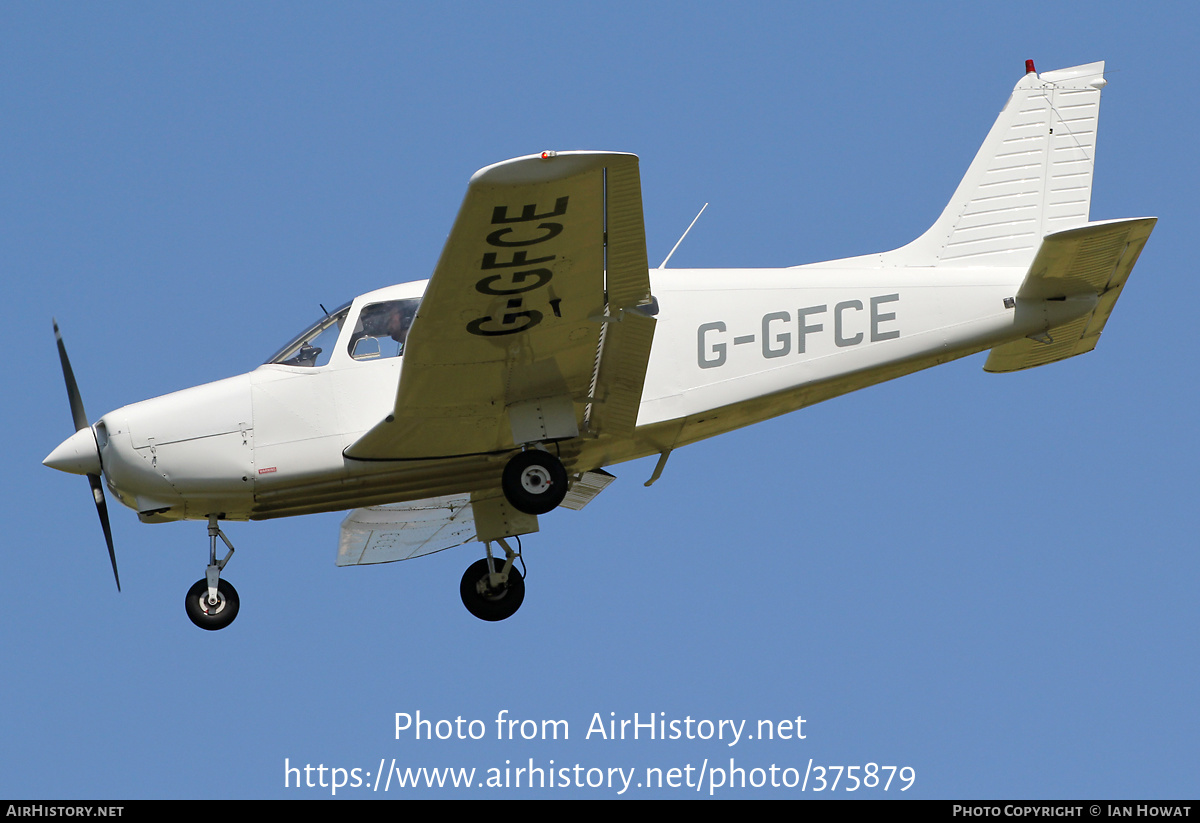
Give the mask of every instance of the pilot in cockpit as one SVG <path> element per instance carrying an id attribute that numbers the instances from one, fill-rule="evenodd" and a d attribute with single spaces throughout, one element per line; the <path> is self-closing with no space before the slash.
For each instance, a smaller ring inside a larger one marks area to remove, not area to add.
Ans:
<path id="1" fill-rule="evenodd" d="M 369 337 L 381 340 L 390 338 L 396 345 L 394 352 L 388 352 L 382 356 L 396 356 L 403 355 L 405 342 L 415 316 L 419 299 L 404 299 L 369 305 L 363 309 L 360 324 L 361 331 L 356 333 L 351 343 L 352 356 L 359 360 L 365 356 L 381 356 L 378 348 L 364 349 L 358 345 L 359 340 Z"/>

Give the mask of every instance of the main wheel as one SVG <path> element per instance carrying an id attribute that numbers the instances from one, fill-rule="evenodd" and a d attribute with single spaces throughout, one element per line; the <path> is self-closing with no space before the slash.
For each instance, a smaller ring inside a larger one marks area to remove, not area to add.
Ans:
<path id="1" fill-rule="evenodd" d="M 515 567 L 510 570 L 506 586 L 499 589 L 491 589 L 488 583 L 489 572 L 488 561 L 484 558 L 469 566 L 462 578 L 460 586 L 460 595 L 465 606 L 470 613 L 480 619 L 493 622 L 503 620 L 513 615 L 522 604 L 525 593 L 525 588 L 522 576 Z M 502 567 L 503 561 L 496 559 L 496 569 Z"/>
<path id="2" fill-rule="evenodd" d="M 554 456 L 538 449 L 530 449 L 514 456 L 505 467 L 502 477 L 502 489 L 508 501 L 513 507 L 526 514 L 539 515 L 550 512 L 562 502 L 567 492 L 567 473 L 561 462 Z"/>
<path id="3" fill-rule="evenodd" d="M 208 604 L 208 585 L 206 579 L 201 579 L 189 589 L 185 604 L 188 617 L 198 627 L 207 630 L 219 630 L 229 625 L 236 618 L 240 605 L 238 595 L 234 587 L 224 579 L 218 580 L 218 602 L 214 605 Z"/>

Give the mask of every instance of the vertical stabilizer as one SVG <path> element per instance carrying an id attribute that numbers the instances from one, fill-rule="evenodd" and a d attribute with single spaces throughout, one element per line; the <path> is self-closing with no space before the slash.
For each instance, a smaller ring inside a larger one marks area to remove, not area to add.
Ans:
<path id="1" fill-rule="evenodd" d="M 1039 74 L 1030 70 L 1018 83 L 943 213 L 928 231 L 908 245 L 880 256 L 884 265 L 921 266 L 1029 266 L 1044 236 L 1088 223 L 1101 87 L 1105 86 L 1103 61 Z"/>

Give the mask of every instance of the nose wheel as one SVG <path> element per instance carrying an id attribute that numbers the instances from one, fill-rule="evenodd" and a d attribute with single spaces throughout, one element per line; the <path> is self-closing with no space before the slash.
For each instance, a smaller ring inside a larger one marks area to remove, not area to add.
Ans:
<path id="1" fill-rule="evenodd" d="M 240 605 L 236 589 L 226 580 L 218 580 L 216 598 L 210 597 L 208 579 L 201 579 L 194 584 L 188 592 L 185 605 L 188 617 L 198 628 L 215 631 L 227 626 L 236 618 Z"/>
<path id="2" fill-rule="evenodd" d="M 218 526 L 219 515 L 213 514 L 208 517 L 208 530 L 210 541 L 210 556 L 205 578 L 196 582 L 187 593 L 185 606 L 188 617 L 199 628 L 212 631 L 221 629 L 233 622 L 239 610 L 240 602 L 235 588 L 227 581 L 220 578 L 220 573 L 236 551 L 229 539 Z M 227 556 L 218 561 L 216 555 L 216 545 L 219 537 L 229 549 Z"/>
<path id="3" fill-rule="evenodd" d="M 502 490 L 509 503 L 520 512 L 533 515 L 547 514 L 561 504 L 567 492 L 567 473 L 560 460 L 547 452 L 536 449 L 530 449 L 514 456 L 505 466 L 502 477 Z"/>

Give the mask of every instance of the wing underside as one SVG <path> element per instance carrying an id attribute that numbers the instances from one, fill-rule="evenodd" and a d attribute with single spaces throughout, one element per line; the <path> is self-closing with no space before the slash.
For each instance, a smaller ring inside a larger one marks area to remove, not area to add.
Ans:
<path id="1" fill-rule="evenodd" d="M 571 438 L 590 425 L 606 417 L 595 405 L 611 399 L 613 430 L 633 430 L 654 319 L 631 310 L 650 301 L 637 157 L 624 154 L 567 151 L 556 155 L 523 157 L 483 169 L 474 176 L 408 336 L 394 413 L 345 450 L 348 458 L 370 460 L 422 459 L 507 451 L 526 443 Z M 624 354 L 606 357 L 602 348 L 602 328 L 621 324 L 627 310 L 635 315 L 624 329 L 603 334 L 619 342 L 609 348 Z"/>
<path id="2" fill-rule="evenodd" d="M 476 530 L 468 493 L 358 509 L 351 512 L 342 523 L 336 564 L 340 566 L 365 565 L 399 561 L 429 554 L 474 540 Z"/>
<path id="3" fill-rule="evenodd" d="M 365 460 L 487 459 L 526 444 L 570 440 L 581 434 L 627 436 L 634 431 L 654 332 L 637 157 L 615 153 L 568 152 L 520 158 L 486 168 L 475 174 L 408 335 L 393 413 L 345 450 L 347 458 Z M 338 566 L 375 564 L 410 559 L 475 540 L 488 541 L 538 531 L 537 517 L 513 510 L 496 484 L 465 482 L 461 493 L 357 509 L 342 522 Z M 613 479 L 597 467 L 580 467 L 564 506 L 580 509 Z M 560 442 L 554 449 L 567 464 L 574 445 Z"/>

